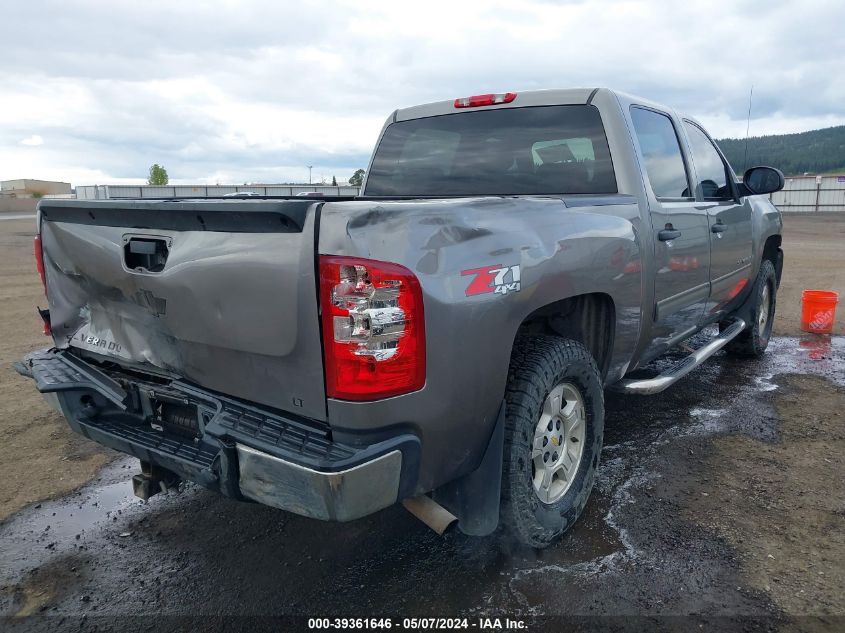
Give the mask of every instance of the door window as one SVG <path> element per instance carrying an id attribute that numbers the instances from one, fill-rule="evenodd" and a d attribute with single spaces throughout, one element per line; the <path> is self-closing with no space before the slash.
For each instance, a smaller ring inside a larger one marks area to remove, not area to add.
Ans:
<path id="1" fill-rule="evenodd" d="M 698 180 L 696 187 L 700 188 L 702 197 L 706 200 L 714 200 L 732 198 L 733 192 L 728 183 L 727 168 L 718 151 L 704 131 L 696 125 L 688 121 L 683 121 L 689 137 L 692 155 Z"/>

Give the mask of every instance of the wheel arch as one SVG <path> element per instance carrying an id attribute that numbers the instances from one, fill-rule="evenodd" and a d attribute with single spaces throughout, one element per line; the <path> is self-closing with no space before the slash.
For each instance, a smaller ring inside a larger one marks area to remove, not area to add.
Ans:
<path id="1" fill-rule="evenodd" d="M 767 260 L 771 261 L 775 269 L 777 286 L 779 287 L 783 268 L 783 253 L 781 249 L 782 241 L 782 237 L 779 233 L 768 236 L 764 244 L 762 252 L 761 260 Z"/>
<path id="2" fill-rule="evenodd" d="M 613 349 L 616 332 L 616 308 L 613 298 L 608 294 L 601 292 L 595 292 L 576 295 L 555 301 L 535 309 L 524 318 L 517 329 L 511 349 L 519 336 L 527 334 L 548 334 L 576 340 L 584 345 L 593 357 L 598 367 L 603 379 L 607 376 Z"/>

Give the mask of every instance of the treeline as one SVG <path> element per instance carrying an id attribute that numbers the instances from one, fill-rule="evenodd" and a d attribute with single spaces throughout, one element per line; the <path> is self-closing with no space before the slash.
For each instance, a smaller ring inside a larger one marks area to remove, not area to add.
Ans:
<path id="1" fill-rule="evenodd" d="M 724 139 L 716 141 L 739 176 L 750 166 L 765 165 L 776 167 L 788 175 L 814 174 L 838 171 L 845 173 L 845 125 L 800 133 L 754 137 L 748 139 L 747 159 L 745 148 L 745 139 Z"/>

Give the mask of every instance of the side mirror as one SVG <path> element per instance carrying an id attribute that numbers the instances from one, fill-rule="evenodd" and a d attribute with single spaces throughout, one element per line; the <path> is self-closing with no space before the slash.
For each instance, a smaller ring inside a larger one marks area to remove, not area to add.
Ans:
<path id="1" fill-rule="evenodd" d="M 751 195 L 768 194 L 781 190 L 785 184 L 785 179 L 783 173 L 779 170 L 775 168 L 763 166 L 756 166 L 748 169 L 744 174 L 743 179 L 743 183 Z"/>

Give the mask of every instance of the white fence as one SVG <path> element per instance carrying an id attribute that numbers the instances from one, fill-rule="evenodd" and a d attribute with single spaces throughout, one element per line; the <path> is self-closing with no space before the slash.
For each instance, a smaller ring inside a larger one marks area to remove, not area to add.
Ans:
<path id="1" fill-rule="evenodd" d="M 845 212 L 845 175 L 833 175 L 829 176 L 809 176 L 787 177 L 784 189 L 771 195 L 772 202 L 783 212 L 799 212 L 803 213 L 824 212 Z"/>
<path id="2" fill-rule="evenodd" d="M 100 185 L 76 187 L 76 198 L 81 199 L 161 198 L 191 197 L 196 198 L 221 196 L 242 191 L 249 191 L 268 196 L 294 196 L 301 192 L 314 191 L 329 195 L 346 196 L 355 196 L 359 194 L 359 188 L 351 186 L 325 186 L 275 185 L 174 185 L 160 186 Z M 784 212 L 845 212 L 845 175 L 803 176 L 787 177 L 784 189 L 770 196 L 775 205 Z"/>
<path id="3" fill-rule="evenodd" d="M 141 185 L 108 185 L 76 186 L 76 196 L 79 199 L 160 198 L 170 198 L 189 197 L 193 198 L 216 197 L 239 192 L 253 192 L 260 195 L 275 196 L 294 196 L 303 192 L 317 192 L 328 195 L 345 196 L 357 196 L 360 188 L 352 186 L 331 186 L 317 185 L 309 186 L 268 184 L 268 185 L 172 185 L 161 186 Z"/>

